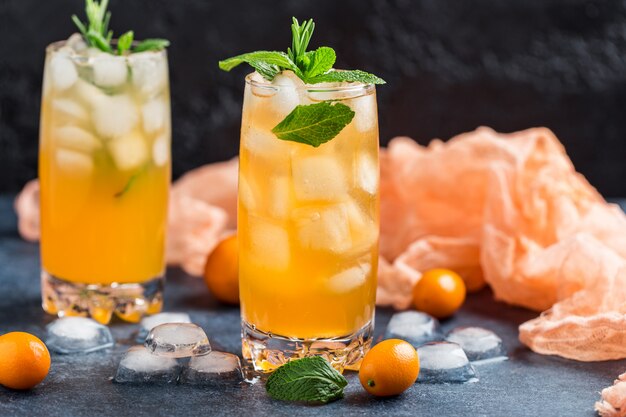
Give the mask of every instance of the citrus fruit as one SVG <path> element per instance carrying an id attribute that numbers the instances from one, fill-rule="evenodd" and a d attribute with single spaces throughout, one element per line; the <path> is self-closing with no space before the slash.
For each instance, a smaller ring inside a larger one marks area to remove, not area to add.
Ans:
<path id="1" fill-rule="evenodd" d="M 219 300 L 226 303 L 235 304 L 239 303 L 238 263 L 238 250 L 237 235 L 232 235 L 221 241 L 208 257 L 205 265 L 204 278 L 206 284 L 213 295 Z"/>
<path id="2" fill-rule="evenodd" d="M 413 290 L 413 298 L 415 307 L 419 310 L 438 318 L 445 318 L 451 316 L 463 304 L 466 294 L 466 288 L 464 282 L 460 276 L 451 270 L 445 269 L 432 269 L 423 273 L 422 277 L 416 284 Z"/>
<path id="3" fill-rule="evenodd" d="M 0 384 L 8 388 L 22 390 L 32 388 L 41 382 L 48 374 L 51 362 L 50 355 L 46 346 L 40 339 L 28 333 L 20 332 L 13 332 L 0 336 Z"/>
<path id="4" fill-rule="evenodd" d="M 410 387 L 417 379 L 419 372 L 419 359 L 416 351 L 411 344 L 405 341 L 397 339 L 388 339 L 377 344 L 366 354 L 361 364 L 359 372 L 359 380 L 366 391 L 376 396 L 389 396 L 398 395 Z"/>

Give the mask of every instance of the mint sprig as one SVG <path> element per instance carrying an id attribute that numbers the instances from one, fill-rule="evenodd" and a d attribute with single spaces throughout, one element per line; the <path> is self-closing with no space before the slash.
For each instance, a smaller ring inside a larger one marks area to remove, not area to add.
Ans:
<path id="1" fill-rule="evenodd" d="M 343 390 L 347 385 L 347 380 L 338 372 L 322 357 L 314 356 L 291 361 L 280 367 L 270 375 L 266 383 L 266 390 L 272 398 L 285 401 L 294 401 L 327 403 L 343 397 Z"/>
<path id="2" fill-rule="evenodd" d="M 311 51 L 307 51 L 315 28 L 314 20 L 310 19 L 300 24 L 294 16 L 291 27 L 293 41 L 286 53 L 278 51 L 256 51 L 235 56 L 219 62 L 219 68 L 227 72 L 244 63 L 250 64 L 264 79 L 272 81 L 276 75 L 285 70 L 292 71 L 307 84 L 315 84 L 325 82 L 359 82 L 367 84 L 385 84 L 384 80 L 374 75 L 361 70 L 339 71 L 333 69 L 336 59 L 336 54 L 333 48 L 323 46 Z M 299 105 L 276 126 L 271 130 L 279 139 L 307 144 L 316 147 L 336 137 L 352 120 L 355 114 L 349 107 L 342 103 L 332 104 L 330 100 L 310 105 Z"/>
<path id="3" fill-rule="evenodd" d="M 284 70 L 291 70 L 307 84 L 314 84 L 322 82 L 335 81 L 331 78 L 336 75 L 330 75 L 328 79 L 323 77 L 328 74 L 339 72 L 345 74 L 336 81 L 349 82 L 362 82 L 376 84 L 385 84 L 384 80 L 374 75 L 358 70 L 352 71 L 331 71 L 336 59 L 335 50 L 325 45 L 311 52 L 307 50 L 315 28 L 314 21 L 310 19 L 300 24 L 294 16 L 291 24 L 292 38 L 292 46 L 288 48 L 287 53 L 276 51 L 257 51 L 236 56 L 219 62 L 219 66 L 223 71 L 228 71 L 243 63 L 248 63 L 264 77 L 270 81 L 279 73 Z"/>
<path id="4" fill-rule="evenodd" d="M 117 49 L 115 49 L 110 45 L 113 38 L 113 31 L 109 29 L 109 25 L 111 16 L 111 12 L 107 11 L 108 5 L 108 0 L 85 0 L 85 11 L 87 18 L 87 23 L 82 22 L 76 15 L 72 15 L 72 20 L 78 28 L 83 37 L 89 46 L 97 48 L 108 53 L 122 55 L 131 50 L 134 34 L 131 30 L 119 37 Z M 159 50 L 169 46 L 169 41 L 162 39 L 147 39 L 136 46 L 131 52 L 140 52 L 150 50 Z"/>
<path id="5" fill-rule="evenodd" d="M 332 104 L 325 101 L 319 103 L 308 105 L 299 105 L 276 126 L 271 130 L 279 139 L 307 144 L 316 147 L 330 140 L 339 134 L 343 128 L 351 122 L 355 114 L 353 110 L 346 105 L 339 103 Z"/>

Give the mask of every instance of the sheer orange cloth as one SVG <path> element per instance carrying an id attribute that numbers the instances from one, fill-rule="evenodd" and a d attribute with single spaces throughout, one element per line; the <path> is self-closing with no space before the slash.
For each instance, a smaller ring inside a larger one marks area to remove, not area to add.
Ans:
<path id="1" fill-rule="evenodd" d="M 381 153 L 381 254 L 377 303 L 401 309 L 409 307 L 412 287 L 424 270 L 435 267 L 451 268 L 461 273 L 471 291 L 490 285 L 497 299 L 544 313 L 520 326 L 520 340 L 536 352 L 586 361 L 626 358 L 626 216 L 618 207 L 608 204 L 584 178 L 576 172 L 564 149 L 552 132 L 542 127 L 509 134 L 499 134 L 488 128 L 480 128 L 447 141 L 433 140 L 426 148 L 407 138 L 395 138 Z M 190 274 L 200 275 L 207 255 L 223 235 L 236 227 L 236 201 L 237 159 L 195 169 L 177 181 L 172 188 L 169 225 L 168 262 L 180 265 Z M 36 184 L 29 184 L 16 201 L 20 232 L 31 241 L 37 237 Z"/>

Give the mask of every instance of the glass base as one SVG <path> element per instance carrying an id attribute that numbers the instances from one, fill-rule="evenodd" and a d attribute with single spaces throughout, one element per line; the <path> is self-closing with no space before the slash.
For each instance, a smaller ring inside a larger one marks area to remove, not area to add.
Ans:
<path id="1" fill-rule="evenodd" d="M 369 349 L 372 343 L 374 324 L 370 322 L 355 333 L 346 336 L 324 339 L 302 339 L 285 337 L 264 332 L 257 329 L 242 319 L 242 353 L 246 370 L 247 379 L 252 379 L 271 372 L 291 359 L 296 359 L 309 356 L 323 356 L 336 369 L 340 372 L 347 370 L 359 370 L 362 359 Z"/>
<path id="2" fill-rule="evenodd" d="M 163 292 L 165 277 L 160 277 L 141 283 L 114 283 L 109 285 L 99 284 L 84 284 L 67 281 L 56 277 L 42 269 L 41 274 L 42 302 L 43 308 L 46 312 L 60 317 L 69 316 L 75 316 L 90 317 L 103 324 L 108 324 L 114 314 L 124 321 L 133 322 L 139 322 L 144 315 L 156 314 L 161 311 L 163 302 Z"/>

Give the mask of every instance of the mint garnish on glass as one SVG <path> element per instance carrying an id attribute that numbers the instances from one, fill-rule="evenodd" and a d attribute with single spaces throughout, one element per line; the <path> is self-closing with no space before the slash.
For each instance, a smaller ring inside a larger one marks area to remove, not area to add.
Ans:
<path id="1" fill-rule="evenodd" d="M 89 46 L 97 48 L 108 53 L 122 55 L 128 51 L 133 52 L 141 52 L 151 50 L 159 50 L 169 46 L 169 41 L 162 39 L 147 39 L 140 42 L 133 48 L 134 32 L 129 30 L 119 37 L 116 50 L 111 44 L 113 37 L 113 31 L 108 29 L 111 16 L 111 12 L 107 10 L 108 4 L 108 0 L 85 0 L 85 10 L 87 18 L 87 23 L 83 23 L 76 15 L 71 16 L 73 21 Z"/>
<path id="2" fill-rule="evenodd" d="M 277 400 L 327 403 L 343 397 L 343 390 L 347 385 L 347 380 L 324 359 L 318 356 L 314 356 L 291 361 L 280 367 L 269 376 L 266 383 L 266 390 L 271 397 Z"/>
<path id="3" fill-rule="evenodd" d="M 372 74 L 359 70 L 333 70 L 337 55 L 331 47 L 323 46 L 311 51 L 307 51 L 315 26 L 312 18 L 300 24 L 294 16 L 291 27 L 292 33 L 292 45 L 286 52 L 276 51 L 259 51 L 242 54 L 219 62 L 219 67 L 227 72 L 244 62 L 253 67 L 261 76 L 270 81 L 284 70 L 293 71 L 305 84 L 316 84 L 324 82 L 359 82 L 367 84 L 385 84 L 384 80 Z M 279 139 L 307 144 L 317 147 L 338 135 L 344 127 L 352 121 L 355 113 L 346 105 L 328 100 L 319 103 L 307 105 L 299 105 L 276 126 L 271 130 Z"/>

